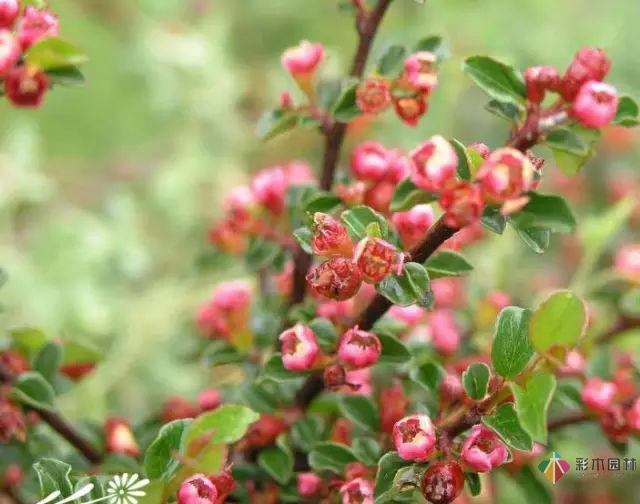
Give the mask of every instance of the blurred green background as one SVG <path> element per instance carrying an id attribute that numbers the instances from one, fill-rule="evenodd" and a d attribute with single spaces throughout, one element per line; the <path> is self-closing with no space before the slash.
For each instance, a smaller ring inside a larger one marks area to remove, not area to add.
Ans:
<path id="1" fill-rule="evenodd" d="M 280 52 L 304 38 L 324 43 L 329 51 L 323 74 L 337 76 L 348 66 L 355 40 L 352 16 L 337 9 L 338 0 L 51 0 L 52 9 L 60 15 L 63 36 L 84 48 L 90 57 L 86 87 L 57 89 L 38 112 L 14 110 L 3 101 L 0 134 L 0 263 L 10 276 L 0 293 L 3 326 L 41 326 L 48 334 L 92 344 L 106 354 L 97 371 L 62 398 L 65 411 L 73 417 L 103 418 L 108 411 L 140 420 L 170 394 L 195 395 L 211 377 L 188 359 L 195 338 L 191 315 L 218 280 L 244 275 L 242 264 L 212 256 L 206 241 L 206 227 L 219 213 L 223 192 L 262 166 L 292 158 L 305 159 L 317 168 L 321 142 L 317 133 L 306 129 L 261 145 L 254 137 L 254 125 L 262 110 L 276 105 L 280 91 L 295 89 L 291 80 L 279 67 Z M 640 2 L 628 0 L 532 0 L 427 0 L 423 6 L 412 0 L 396 0 L 374 46 L 374 57 L 392 43 L 411 43 L 426 35 L 441 34 L 453 54 L 442 66 L 440 82 L 427 116 L 415 130 L 402 125 L 389 112 L 366 134 L 387 144 L 409 149 L 435 132 L 496 146 L 505 140 L 507 125 L 482 110 L 485 99 L 459 71 L 463 57 L 484 52 L 520 66 L 549 63 L 563 69 L 580 46 L 605 46 L 614 62 L 610 80 L 623 92 L 639 96 L 640 68 L 637 30 Z M 490 274 L 499 263 L 517 265 L 524 253 L 536 268 L 546 263 L 525 250 L 512 236 L 495 243 L 469 281 L 509 284 L 516 280 Z M 615 164 L 635 168 L 637 152 L 615 157 Z M 561 286 L 564 277 L 547 266 Z"/>

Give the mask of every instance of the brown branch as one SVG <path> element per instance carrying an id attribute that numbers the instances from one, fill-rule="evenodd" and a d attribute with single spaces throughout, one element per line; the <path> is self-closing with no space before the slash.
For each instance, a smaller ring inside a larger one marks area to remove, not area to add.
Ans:
<path id="1" fill-rule="evenodd" d="M 94 464 L 99 464 L 102 460 L 102 454 L 79 432 L 65 419 L 59 414 L 50 410 L 30 405 L 24 405 L 24 408 L 36 412 L 40 418 L 65 439 L 74 447 L 89 461 Z M 15 378 L 12 373 L 0 364 L 0 383 L 11 384 Z"/>
<path id="2" fill-rule="evenodd" d="M 579 411 L 567 415 L 563 417 L 550 420 L 548 423 L 548 430 L 553 431 L 561 428 L 567 426 L 588 421 L 590 419 L 584 412 Z"/>

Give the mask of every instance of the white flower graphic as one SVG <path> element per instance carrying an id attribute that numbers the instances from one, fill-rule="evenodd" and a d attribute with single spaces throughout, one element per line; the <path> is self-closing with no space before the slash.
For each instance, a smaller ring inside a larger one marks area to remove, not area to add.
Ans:
<path id="1" fill-rule="evenodd" d="M 137 497 L 145 496 L 145 492 L 140 490 L 149 483 L 149 479 L 144 479 L 138 480 L 139 474 L 133 474 L 123 473 L 125 474 L 115 476 L 107 485 L 107 494 L 109 504 L 137 504 L 138 500 Z"/>

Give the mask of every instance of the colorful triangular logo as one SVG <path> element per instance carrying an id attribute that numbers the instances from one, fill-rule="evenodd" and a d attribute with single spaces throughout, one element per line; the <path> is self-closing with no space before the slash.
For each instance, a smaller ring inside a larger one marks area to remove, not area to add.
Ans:
<path id="1" fill-rule="evenodd" d="M 538 468 L 550 482 L 554 484 L 561 479 L 564 474 L 570 469 L 570 464 L 561 458 L 560 454 L 556 452 L 551 452 L 548 459 L 541 462 L 538 466 Z"/>

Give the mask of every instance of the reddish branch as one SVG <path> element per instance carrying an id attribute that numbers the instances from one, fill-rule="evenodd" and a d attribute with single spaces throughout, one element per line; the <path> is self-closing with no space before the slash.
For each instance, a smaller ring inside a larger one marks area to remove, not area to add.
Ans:
<path id="1" fill-rule="evenodd" d="M 24 407 L 37 413 L 41 420 L 48 424 L 51 428 L 78 450 L 88 461 L 94 464 L 99 464 L 102 460 L 102 454 L 80 433 L 65 419 L 57 413 L 47 409 L 29 405 Z M 15 377 L 4 367 L 0 363 L 0 383 L 7 384 L 13 383 Z"/>

